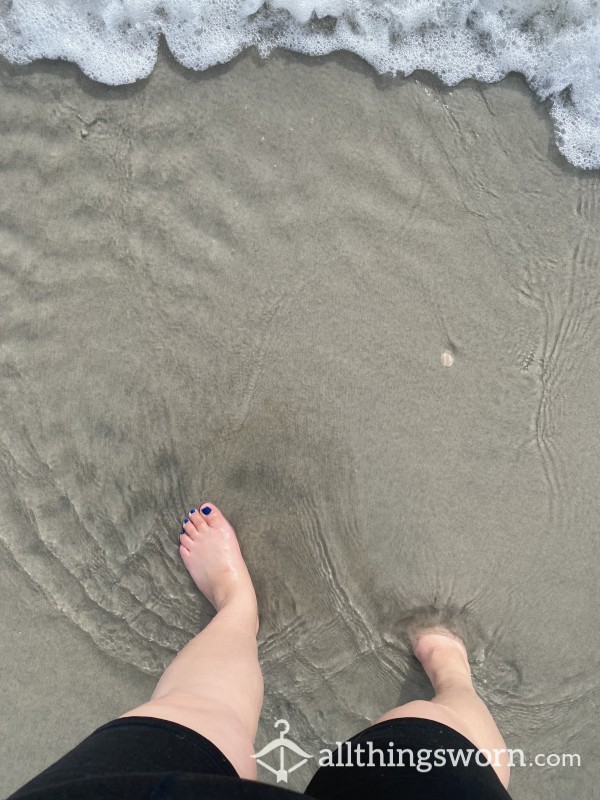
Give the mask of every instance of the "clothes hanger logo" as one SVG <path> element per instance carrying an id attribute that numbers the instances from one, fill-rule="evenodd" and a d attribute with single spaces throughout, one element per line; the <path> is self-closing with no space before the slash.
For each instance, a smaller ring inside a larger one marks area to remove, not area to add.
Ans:
<path id="1" fill-rule="evenodd" d="M 286 720 L 280 719 L 274 723 L 274 727 L 283 726 L 278 738 L 270 742 L 261 750 L 252 756 L 262 766 L 271 772 L 276 776 L 277 783 L 282 782 L 287 782 L 289 774 L 300 767 L 308 761 L 312 756 L 304 751 L 290 739 L 286 738 L 286 734 L 289 732 L 290 726 Z M 260 759 L 276 749 L 279 749 L 279 769 L 275 768 Z M 296 763 L 287 770 L 285 766 L 285 755 L 287 749 L 302 759 Z"/>

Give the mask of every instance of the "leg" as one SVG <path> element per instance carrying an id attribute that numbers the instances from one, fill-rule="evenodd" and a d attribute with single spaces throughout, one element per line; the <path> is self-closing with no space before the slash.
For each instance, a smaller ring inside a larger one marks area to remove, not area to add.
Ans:
<path id="1" fill-rule="evenodd" d="M 194 509 L 184 524 L 185 533 L 180 536 L 180 555 L 198 587 L 217 609 L 217 614 L 206 627 L 182 649 L 161 677 L 150 701 L 120 716 L 147 716 L 170 720 L 194 729 L 215 744 L 231 762 L 241 777 L 256 778 L 256 763 L 252 756 L 263 696 L 263 681 L 258 659 L 256 635 L 258 631 L 257 604 L 253 586 L 233 528 L 213 504 L 204 504 L 202 513 Z"/>
<path id="2" fill-rule="evenodd" d="M 433 720 L 445 724 L 462 734 L 481 750 L 489 751 L 492 763 L 504 787 L 508 787 L 510 770 L 508 755 L 505 751 L 495 758 L 494 751 L 506 750 L 506 745 L 488 709 L 473 687 L 468 659 L 464 644 L 447 629 L 438 627 L 421 630 L 412 636 L 413 649 L 433 685 L 435 696 L 432 701 L 414 701 L 390 710 L 375 721 L 376 723 L 395 718 L 415 717 Z"/>

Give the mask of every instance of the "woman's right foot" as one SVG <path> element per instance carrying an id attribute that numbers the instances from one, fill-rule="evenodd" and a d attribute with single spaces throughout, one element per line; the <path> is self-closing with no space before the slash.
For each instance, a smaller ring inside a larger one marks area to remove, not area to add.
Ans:
<path id="1" fill-rule="evenodd" d="M 465 645 L 462 639 L 448 629 L 442 626 L 437 626 L 409 631 L 409 635 L 414 654 L 422 665 L 436 692 L 444 681 L 449 680 L 454 682 L 458 679 L 466 680 L 471 685 L 471 672 Z"/>
<path id="2" fill-rule="evenodd" d="M 256 632 L 258 632 L 258 620 L 256 596 L 250 575 L 242 555 L 234 529 L 217 507 L 211 503 L 204 503 L 197 509 L 192 509 L 183 524 L 184 533 L 180 534 L 180 544 L 179 551 L 185 565 L 197 586 L 218 611 L 235 602 L 242 618 L 247 611 L 252 619 L 256 618 Z"/>

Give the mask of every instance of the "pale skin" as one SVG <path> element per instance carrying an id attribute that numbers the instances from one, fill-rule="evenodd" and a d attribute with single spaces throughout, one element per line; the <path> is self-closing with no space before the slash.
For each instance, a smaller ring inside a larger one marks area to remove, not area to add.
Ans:
<path id="1" fill-rule="evenodd" d="M 214 503 L 204 503 L 200 508 L 211 513 L 192 510 L 180 536 L 180 555 L 193 580 L 217 611 L 211 622 L 181 650 L 159 680 L 150 700 L 120 716 L 147 716 L 174 721 L 194 730 L 213 742 L 230 761 L 242 778 L 257 779 L 257 767 L 252 755 L 263 699 L 263 680 L 258 658 L 257 638 L 259 623 L 256 595 L 234 529 Z M 436 691 L 432 701 L 414 701 L 392 709 L 375 720 L 373 724 L 394 718 L 415 717 L 433 720 L 447 725 L 462 734 L 480 749 L 493 752 L 507 747 L 489 711 L 474 689 L 466 650 L 462 641 L 444 627 L 423 628 L 411 634 L 412 648 Z M 509 781 L 508 756 L 504 752 L 494 767 L 505 788 Z"/>

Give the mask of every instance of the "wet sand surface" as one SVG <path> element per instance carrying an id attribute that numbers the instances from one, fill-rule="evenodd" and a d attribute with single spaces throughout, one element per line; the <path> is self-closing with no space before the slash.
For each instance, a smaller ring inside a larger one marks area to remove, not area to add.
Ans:
<path id="1" fill-rule="evenodd" d="M 289 719 L 291 738 L 312 754 L 358 730 L 397 703 L 431 695 L 427 682 L 405 645 L 402 620 L 416 608 L 434 604 L 469 630 L 475 682 L 510 746 L 527 754 L 579 753 L 581 768 L 514 768 L 510 789 L 516 800 L 594 796 L 599 744 L 599 499 L 600 176 L 574 170 L 557 154 L 547 113 L 516 75 L 494 86 L 467 83 L 450 90 L 422 73 L 406 80 L 378 76 L 356 57 L 342 54 L 322 59 L 277 53 L 264 62 L 250 51 L 201 75 L 184 70 L 163 54 L 152 77 L 134 86 L 113 88 L 92 82 L 69 64 L 0 65 L 0 377 L 0 566 L 2 664 L 1 781 L 6 795 L 66 752 L 97 727 L 147 699 L 162 669 L 213 614 L 182 565 L 177 549 L 181 517 L 206 499 L 219 505 L 235 526 L 257 588 L 261 613 L 260 652 L 267 687 L 257 749 L 276 736 L 274 721 Z M 292 772 L 289 787 L 303 790 L 316 764 Z"/>

